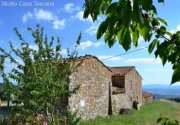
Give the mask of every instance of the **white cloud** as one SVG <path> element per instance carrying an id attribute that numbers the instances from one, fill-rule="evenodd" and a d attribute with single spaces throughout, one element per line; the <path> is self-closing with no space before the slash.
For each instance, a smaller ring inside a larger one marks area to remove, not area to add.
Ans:
<path id="1" fill-rule="evenodd" d="M 58 30 L 59 29 L 63 29 L 65 25 L 65 19 L 60 20 L 59 18 L 58 20 L 58 17 L 49 11 L 41 9 L 35 9 L 31 12 L 28 12 L 23 15 L 22 20 L 24 23 L 31 19 L 34 19 L 40 21 L 47 21 L 51 23 L 52 23 L 53 27 L 52 25 L 53 28 Z"/>
<path id="2" fill-rule="evenodd" d="M 64 5 L 64 8 L 66 12 L 73 13 L 75 11 L 77 11 L 81 9 L 77 6 L 73 6 L 75 5 L 72 3 L 68 3 Z"/>
<path id="3" fill-rule="evenodd" d="M 67 53 L 67 49 L 62 49 L 61 52 L 62 55 L 67 55 L 68 51 Z"/>
<path id="4" fill-rule="evenodd" d="M 165 68 L 149 68 L 145 69 L 145 71 L 150 72 L 160 72 L 169 71 L 169 69 Z"/>
<path id="5" fill-rule="evenodd" d="M 90 47 L 99 47 L 105 44 L 102 42 L 93 42 L 89 40 L 87 41 L 79 43 L 81 44 L 76 47 L 80 50 L 84 50 Z"/>
<path id="6" fill-rule="evenodd" d="M 11 63 L 10 59 L 6 59 L 5 62 L 5 68 L 7 69 L 4 69 L 9 71 L 13 69 L 13 68 L 17 68 L 15 67 L 18 66 L 13 63 Z M 17 59 L 16 60 L 17 62 Z"/>
<path id="7" fill-rule="evenodd" d="M 132 58 L 134 59 L 129 59 L 125 60 L 125 63 L 139 63 L 152 64 L 160 64 L 161 63 L 161 59 L 159 58 L 156 59 L 152 58 Z"/>
<path id="8" fill-rule="evenodd" d="M 9 58 L 5 60 L 5 65 L 6 69 L 4 69 L 9 71 L 13 68 L 16 68 L 18 66 L 16 64 L 11 62 Z M 19 64 L 24 65 L 24 61 L 23 63 L 22 59 L 18 58 L 15 58 L 15 59 Z"/>
<path id="9" fill-rule="evenodd" d="M 83 16 L 84 12 L 83 11 L 79 11 L 75 16 L 75 18 L 81 21 L 86 21 L 93 22 L 92 18 L 89 16 L 88 18 L 84 19 Z"/>
<path id="10" fill-rule="evenodd" d="M 33 12 L 28 12 L 23 15 L 22 20 L 23 22 L 27 22 L 29 19 L 33 19 L 33 18 L 38 20 L 51 21 L 55 20 L 58 18 L 50 12 L 42 9 L 34 9 Z"/>
<path id="11" fill-rule="evenodd" d="M 63 28 L 65 25 L 65 20 L 64 19 L 62 20 L 57 20 L 53 21 L 53 28 L 58 30 L 59 29 L 63 29 Z"/>
<path id="12" fill-rule="evenodd" d="M 32 18 L 33 16 L 34 15 L 30 12 L 27 12 L 27 13 L 23 15 L 22 20 L 23 22 L 27 22 L 27 20 Z"/>
<path id="13" fill-rule="evenodd" d="M 174 33 L 177 31 L 173 29 L 173 30 L 168 31 L 173 34 Z"/>
<path id="14" fill-rule="evenodd" d="M 173 29 L 169 31 L 172 33 L 176 33 L 174 32 L 180 31 L 180 25 L 179 25 L 175 28 L 177 29 Z"/>
<path id="15" fill-rule="evenodd" d="M 88 40 L 89 41 L 82 42 L 76 47 L 81 50 L 85 50 L 87 48 L 92 46 L 93 44 L 93 42 Z"/>
<path id="16" fill-rule="evenodd" d="M 180 31 L 180 25 L 178 25 L 176 29 L 179 31 Z"/>
<path id="17" fill-rule="evenodd" d="M 72 9 L 74 5 L 73 3 L 67 3 L 69 4 L 65 4 L 64 7 L 65 11 L 70 12 L 72 12 Z"/>
<path id="18" fill-rule="evenodd" d="M 29 49 L 30 48 L 34 50 L 38 50 L 38 46 L 36 45 L 29 45 Z M 61 52 L 62 55 L 66 55 L 68 53 L 67 50 L 68 49 L 62 49 Z M 54 49 L 54 51 L 55 51 L 55 50 Z"/>
<path id="19" fill-rule="evenodd" d="M 109 61 L 117 61 L 121 59 L 120 57 L 115 57 L 111 55 L 107 55 L 109 56 L 97 56 L 99 60 L 103 60 L 107 59 Z"/>
<path id="20" fill-rule="evenodd" d="M 97 31 L 98 27 L 97 25 L 94 25 L 90 26 L 87 30 L 86 28 L 85 32 L 91 35 L 95 35 Z"/>
<path id="21" fill-rule="evenodd" d="M 98 47 L 104 45 L 104 43 L 102 42 L 96 42 L 95 44 L 94 42 L 94 47 Z"/>
<path id="22" fill-rule="evenodd" d="M 50 12 L 42 9 L 34 9 L 34 12 L 33 12 L 36 19 L 41 20 L 48 21 L 52 21 L 57 19 L 57 17 Z"/>
<path id="23" fill-rule="evenodd" d="M 34 50 L 38 50 L 38 46 L 36 45 L 29 45 L 29 48 Z"/>

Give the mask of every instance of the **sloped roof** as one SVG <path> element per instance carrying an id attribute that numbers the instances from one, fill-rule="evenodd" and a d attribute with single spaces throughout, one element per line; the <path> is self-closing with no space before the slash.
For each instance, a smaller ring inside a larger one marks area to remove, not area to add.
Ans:
<path id="1" fill-rule="evenodd" d="M 153 94 L 143 91 L 142 96 L 145 98 L 152 96 L 153 96 Z"/>
<path id="2" fill-rule="evenodd" d="M 91 58 L 93 58 L 100 62 L 100 63 L 112 73 L 111 69 L 102 62 L 95 56 L 91 55 L 84 55 L 86 56 L 81 56 L 76 59 L 77 61 L 86 59 Z"/>
<path id="3" fill-rule="evenodd" d="M 124 67 L 110 67 L 111 71 L 112 71 L 112 75 L 115 76 L 122 76 L 127 74 L 131 69 L 135 69 L 135 66 L 126 66 Z"/>

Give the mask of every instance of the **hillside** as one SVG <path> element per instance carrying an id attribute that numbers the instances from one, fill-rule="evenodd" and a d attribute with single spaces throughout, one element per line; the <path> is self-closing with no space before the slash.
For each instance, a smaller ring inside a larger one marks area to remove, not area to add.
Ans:
<path id="1" fill-rule="evenodd" d="M 170 118 L 177 119 L 180 123 L 180 104 L 170 103 L 172 102 L 157 101 L 155 101 L 152 103 L 142 107 L 140 111 L 134 110 L 133 109 L 133 114 L 129 116 L 123 116 L 117 115 L 119 116 L 113 116 L 106 118 L 99 117 L 93 120 L 90 120 L 85 122 L 81 122 L 81 124 L 79 125 L 157 125 L 156 121 L 157 119 L 161 114 Z"/>
<path id="2" fill-rule="evenodd" d="M 150 85 L 143 85 L 143 90 L 151 93 L 155 96 L 156 99 L 167 98 L 176 98 L 176 97 L 180 98 L 180 85 L 178 84 L 174 85 L 170 85 L 166 84 L 168 85 L 162 85 L 156 84 L 152 85 L 154 84 Z"/>

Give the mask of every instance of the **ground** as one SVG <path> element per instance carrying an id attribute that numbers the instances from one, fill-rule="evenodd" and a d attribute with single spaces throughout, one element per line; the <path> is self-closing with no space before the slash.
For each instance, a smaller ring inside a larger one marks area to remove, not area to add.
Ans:
<path id="1" fill-rule="evenodd" d="M 80 125 L 157 125 L 156 120 L 157 122 L 157 118 L 162 114 L 164 116 L 178 120 L 180 123 L 180 104 L 164 100 L 161 100 L 157 101 L 157 100 L 152 103 L 146 105 L 142 107 L 140 111 L 134 110 L 133 111 L 132 115 L 123 115 L 125 116 L 120 115 L 107 117 L 104 118 L 100 117 L 95 118 L 97 119 L 81 122 Z M 0 118 L 6 114 L 7 113 L 1 110 L 0 111 Z"/>
<path id="2" fill-rule="evenodd" d="M 85 122 L 81 122 L 80 125 L 157 125 L 156 120 L 157 122 L 157 119 L 161 114 L 170 118 L 177 119 L 180 123 L 180 104 L 168 102 L 162 101 L 154 101 L 153 103 L 147 104 L 147 105 L 142 107 L 140 111 L 134 110 L 133 109 L 133 114 L 129 116 L 119 116 L 121 115 L 116 116 L 112 116 L 104 118 L 99 117 L 93 120 L 90 120 Z"/>

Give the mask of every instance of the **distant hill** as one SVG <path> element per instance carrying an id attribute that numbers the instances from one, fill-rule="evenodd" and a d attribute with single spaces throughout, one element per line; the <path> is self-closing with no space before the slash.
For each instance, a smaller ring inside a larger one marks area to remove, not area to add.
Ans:
<path id="1" fill-rule="evenodd" d="M 151 85 L 143 85 L 143 90 L 151 93 L 154 94 L 156 99 L 165 98 L 176 98 L 176 97 L 180 98 L 180 85 L 170 85 L 166 84 L 168 85 L 153 84 Z"/>

